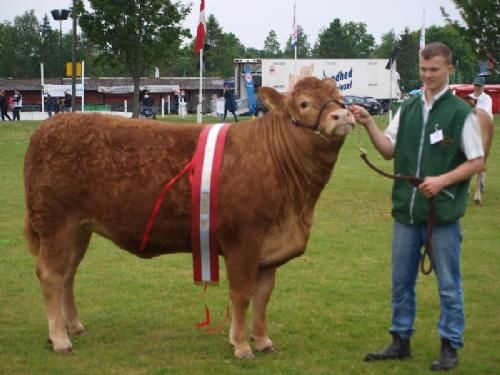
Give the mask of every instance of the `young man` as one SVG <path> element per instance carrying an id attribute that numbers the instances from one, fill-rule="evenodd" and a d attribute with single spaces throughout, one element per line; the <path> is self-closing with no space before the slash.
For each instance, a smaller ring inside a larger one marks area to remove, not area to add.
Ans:
<path id="1" fill-rule="evenodd" d="M 438 331 L 441 338 L 441 349 L 437 360 L 432 363 L 431 370 L 449 370 L 458 364 L 457 350 L 463 346 L 464 313 L 462 284 L 460 270 L 460 252 L 461 232 L 459 219 L 465 213 L 469 177 L 483 168 L 483 150 L 477 120 L 470 106 L 450 92 L 448 86 L 448 76 L 453 71 L 451 51 L 445 44 L 431 42 L 420 51 L 419 64 L 420 77 L 424 85 L 424 94 L 405 101 L 384 133 L 378 129 L 373 119 L 364 108 L 354 106 L 350 107 L 357 121 L 364 125 L 375 147 L 385 159 L 394 159 L 395 174 L 418 177 L 424 181 L 416 188 L 407 181 L 395 180 L 392 192 L 392 215 L 394 219 L 392 251 L 392 324 L 389 330 L 393 337 L 392 343 L 383 351 L 367 354 L 365 361 L 371 361 L 411 357 L 410 339 L 414 329 L 416 306 L 416 283 L 421 255 L 420 251 L 427 241 L 427 225 L 430 197 L 435 197 L 435 222 L 432 239 L 434 269 L 438 282 L 441 312 L 438 324 Z"/>
<path id="2" fill-rule="evenodd" d="M 485 82 L 483 77 L 476 77 L 473 81 L 474 88 L 474 92 L 469 95 L 469 96 L 477 101 L 475 107 L 484 110 L 493 121 L 492 104 L 492 98 L 488 94 L 484 93 L 484 86 Z"/>

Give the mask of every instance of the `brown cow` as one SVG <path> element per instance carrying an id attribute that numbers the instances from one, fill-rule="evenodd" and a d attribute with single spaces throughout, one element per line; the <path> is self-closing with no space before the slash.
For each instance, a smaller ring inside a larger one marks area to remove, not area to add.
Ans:
<path id="1" fill-rule="evenodd" d="M 32 252 L 37 256 L 36 269 L 45 301 L 49 328 L 49 336 L 55 352 L 68 352 L 73 349 L 68 335 L 81 334 L 84 328 L 78 316 L 74 300 L 73 283 L 77 268 L 86 251 L 92 232 L 98 233 L 138 257 L 149 258 L 168 253 L 191 252 L 191 197 L 188 177 L 183 177 L 169 191 L 144 252 L 139 252 L 139 245 L 156 199 L 166 182 L 179 173 L 193 155 L 203 125 L 173 124 L 148 120 L 132 120 L 97 114 L 62 114 L 45 121 L 33 134 L 25 159 L 25 189 L 27 209 L 25 233 Z M 232 319 L 229 338 L 237 358 L 253 358 L 253 353 L 247 340 L 245 316 L 249 303 L 253 301 L 253 316 L 251 332 L 257 351 L 275 351 L 267 332 L 266 307 L 274 286 L 276 268 L 304 252 L 312 225 L 314 208 L 321 192 L 330 177 L 345 137 L 355 124 L 352 114 L 342 107 L 341 96 L 334 81 L 306 78 L 296 85 L 293 93 L 286 97 L 269 88 L 261 88 L 261 97 L 275 109 L 263 118 L 231 126 L 227 134 L 225 151 L 222 162 L 217 242 L 225 262 L 232 306 Z"/>
<path id="2" fill-rule="evenodd" d="M 475 110 L 481 134 L 484 151 L 484 169 L 473 177 L 473 189 L 473 198 L 476 204 L 481 204 L 482 194 L 484 189 L 486 174 L 486 164 L 489 154 L 494 133 L 494 124 L 487 112 L 477 107 Z M 477 100 L 469 96 L 462 98 L 473 107 L 475 107 Z"/>

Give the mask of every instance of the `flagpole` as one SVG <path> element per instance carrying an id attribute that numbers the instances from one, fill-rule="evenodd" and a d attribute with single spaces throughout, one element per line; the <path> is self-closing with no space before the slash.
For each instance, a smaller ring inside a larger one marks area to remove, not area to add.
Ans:
<path id="1" fill-rule="evenodd" d="M 195 43 L 195 52 L 199 53 L 199 67 L 200 71 L 199 80 L 199 90 L 197 110 L 197 123 L 200 124 L 202 123 L 202 110 L 203 94 L 202 90 L 203 78 L 203 62 L 204 42 L 206 31 L 205 8 L 205 0 L 200 0 L 200 13 L 199 22 L 197 28 L 197 33 Z"/>
<path id="2" fill-rule="evenodd" d="M 294 84 L 296 83 L 297 79 L 297 54 L 298 36 L 297 32 L 296 13 L 296 2 L 294 2 L 293 19 L 293 28 L 292 32 L 294 36 Z"/>
<path id="3" fill-rule="evenodd" d="M 197 110 L 197 123 L 200 124 L 202 123 L 202 92 L 203 72 L 203 55 L 204 49 L 202 48 L 199 55 L 200 56 L 199 63 L 200 67 L 199 82 L 199 94 Z"/>

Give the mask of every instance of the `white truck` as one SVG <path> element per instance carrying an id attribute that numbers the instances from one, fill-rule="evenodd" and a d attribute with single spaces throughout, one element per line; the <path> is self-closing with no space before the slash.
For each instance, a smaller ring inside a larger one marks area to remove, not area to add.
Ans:
<path id="1" fill-rule="evenodd" d="M 240 97 L 248 96 L 244 89 L 248 72 L 251 71 L 255 83 L 255 87 L 266 86 L 275 88 L 279 92 L 288 93 L 297 81 L 307 76 L 314 76 L 322 79 L 334 77 L 343 95 L 369 96 L 377 99 L 386 110 L 389 105 L 390 99 L 399 99 L 401 95 L 399 84 L 399 76 L 394 62 L 391 70 L 386 69 L 388 59 L 260 59 L 235 59 L 235 74 L 236 90 Z"/>

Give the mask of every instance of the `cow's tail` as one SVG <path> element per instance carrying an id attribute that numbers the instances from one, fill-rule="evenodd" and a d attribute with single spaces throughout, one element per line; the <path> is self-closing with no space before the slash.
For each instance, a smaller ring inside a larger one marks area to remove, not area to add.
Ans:
<path id="1" fill-rule="evenodd" d="M 38 234 L 34 229 L 31 222 L 30 217 L 28 212 L 25 217 L 24 228 L 24 234 L 30 251 L 33 255 L 38 256 L 40 247 L 40 239 Z"/>

